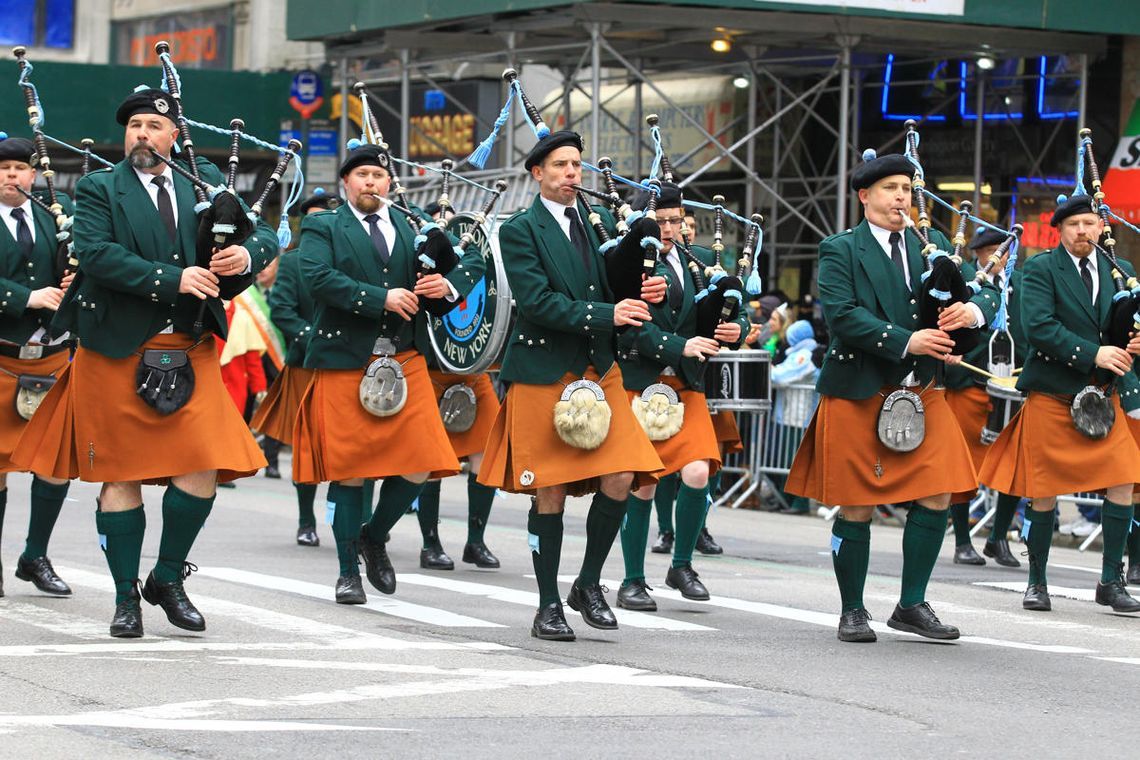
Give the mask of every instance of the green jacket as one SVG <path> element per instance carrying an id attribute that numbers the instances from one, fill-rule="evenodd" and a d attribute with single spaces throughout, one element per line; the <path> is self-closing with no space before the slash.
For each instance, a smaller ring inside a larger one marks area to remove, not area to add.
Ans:
<path id="1" fill-rule="evenodd" d="M 1095 368 L 1095 355 L 1102 344 L 1102 332 L 1108 328 L 1111 302 L 1114 289 L 1108 260 L 1102 252 L 1096 252 L 1099 287 L 1096 305 L 1090 303 L 1086 289 L 1077 269 L 1063 247 L 1036 255 L 1026 262 L 1022 281 L 1021 320 L 1025 327 L 1031 349 L 1017 385 L 1018 390 L 1071 395 L 1090 383 L 1105 384 L 1117 377 L 1111 371 Z M 1132 265 L 1122 259 L 1120 263 L 1129 275 L 1134 274 Z"/>
<path id="2" fill-rule="evenodd" d="M 288 348 L 285 363 L 289 366 L 303 366 L 305 355 L 311 335 L 315 308 L 312 294 L 302 281 L 299 252 L 284 252 L 280 257 L 276 279 L 268 298 L 271 320 L 284 337 Z"/>
<path id="3" fill-rule="evenodd" d="M 56 238 L 57 229 L 53 216 L 32 203 L 32 220 L 27 220 L 34 228 L 35 240 L 31 260 L 25 259 L 6 223 L 0 223 L 0 326 L 0 339 L 23 345 L 40 327 L 49 327 L 56 313 L 49 309 L 29 309 L 27 305 L 31 292 L 44 287 L 60 285 L 55 279 L 54 265 L 58 242 Z M 60 193 L 56 193 L 65 215 L 72 215 L 72 205 L 69 198 Z M 6 206 L 0 206 L 0 211 L 6 215 L 12 210 Z"/>
<path id="4" fill-rule="evenodd" d="M 501 372 L 503 381 L 540 385 L 553 384 L 568 372 L 581 377 L 589 364 L 602 374 L 606 373 L 615 361 L 612 293 L 607 283 L 604 264 L 600 255 L 594 258 L 588 273 L 570 241 L 536 194 L 530 208 L 515 214 L 502 224 L 499 233 L 501 255 L 517 309 L 517 320 L 509 338 Z M 588 222 L 588 210 L 579 202 L 577 208 L 593 251 L 600 246 L 596 232 Z M 604 210 L 596 208 L 611 235 L 615 235 L 612 217 Z"/>
<path id="5" fill-rule="evenodd" d="M 414 232 L 399 212 L 390 214 L 397 238 L 388 263 L 382 266 L 365 228 L 347 203 L 332 211 L 307 215 L 303 220 L 299 248 L 301 279 L 309 286 L 315 305 L 313 328 L 304 359 L 304 367 L 328 369 L 360 369 L 372 354 L 376 339 L 383 337 L 396 341 L 399 352 L 414 348 L 423 354 L 432 351 L 427 335 L 428 312 L 421 309 L 410 322 L 384 308 L 389 288 L 413 289 L 415 280 Z M 462 299 L 481 277 L 484 265 L 480 254 L 473 249 L 464 254 L 456 268 L 446 277 Z"/>
<path id="6" fill-rule="evenodd" d="M 904 234 L 911 283 L 904 284 L 864 220 L 854 228 L 821 241 L 818 282 L 820 300 L 831 337 L 816 387 L 819 393 L 847 399 L 866 399 L 877 393 L 881 387 L 898 384 L 913 370 L 921 384 L 932 380 L 938 361 L 931 357 L 903 356 L 910 337 L 919 327 L 919 299 L 921 295 L 921 275 L 925 270 L 919 237 L 908 228 Z M 995 288 L 988 285 L 970 301 L 980 306 L 985 323 L 991 322 L 996 311 L 998 298 Z M 933 240 L 944 250 L 950 250 L 949 243 L 941 233 L 932 231 Z"/>
<path id="7" fill-rule="evenodd" d="M 681 307 L 675 310 L 669 306 L 667 298 L 659 304 L 649 304 L 652 321 L 625 331 L 618 338 L 618 359 L 626 389 L 639 391 L 656 382 L 664 368 L 672 367 L 688 388 L 703 391 L 705 371 L 709 364 L 682 355 L 686 340 L 695 336 L 697 331 L 696 285 L 687 266 L 683 266 L 684 295 Z M 749 322 L 745 308 L 741 308 L 735 322 L 741 326 L 740 340 L 731 348 L 739 348 L 748 332 Z M 706 266 L 712 264 L 715 257 L 711 250 L 693 245 L 692 251 Z M 657 273 L 671 278 L 672 273 L 667 271 L 669 265 L 659 261 Z"/>
<path id="8" fill-rule="evenodd" d="M 1029 347 L 1020 318 L 1020 310 L 1019 293 L 1021 285 L 1022 274 L 1019 268 L 1012 273 L 1006 315 L 1007 327 L 1014 344 L 1015 364 L 1019 367 L 1023 366 L 1029 353 Z M 985 377 L 959 366 L 947 366 L 945 376 L 945 387 L 952 389 L 961 389 L 977 384 L 985 385 Z M 989 352 L 989 341 L 994 330 L 987 328 L 980 333 L 978 346 L 963 357 L 965 361 L 984 370 L 988 362 Z M 976 267 L 976 263 L 970 264 L 964 262 L 962 269 L 965 276 L 968 267 Z"/>
<path id="9" fill-rule="evenodd" d="M 198 223 L 194 210 L 195 198 L 191 183 L 175 172 L 174 183 L 178 223 L 178 240 L 171 243 L 154 203 L 126 159 L 111 168 L 95 171 L 81 178 L 76 187 L 76 211 L 73 229 L 79 271 L 53 323 L 53 329 L 76 331 L 82 346 L 112 358 L 125 358 L 170 324 L 177 332 L 191 333 L 202 302 L 193 295 L 178 293 L 183 269 L 188 266 L 208 267 L 208 260 L 198 262 L 195 243 Z M 242 243 L 250 252 L 252 275 L 264 268 L 278 253 L 278 241 L 274 230 L 260 219 L 253 234 Z M 225 337 L 227 321 L 220 299 L 208 299 L 204 323 L 205 330 Z M 201 177 L 212 185 L 222 184 L 224 178 L 214 165 L 202 158 L 197 160 Z"/>

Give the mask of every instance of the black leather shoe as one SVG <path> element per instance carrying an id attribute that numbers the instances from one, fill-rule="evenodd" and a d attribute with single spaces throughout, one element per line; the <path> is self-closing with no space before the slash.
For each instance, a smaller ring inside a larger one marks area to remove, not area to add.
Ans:
<path id="1" fill-rule="evenodd" d="M 651 548 L 651 553 L 667 554 L 671 554 L 674 546 L 674 531 L 660 531 L 657 539 Z"/>
<path id="2" fill-rule="evenodd" d="M 555 641 L 574 641 L 576 637 L 573 631 L 567 623 L 563 611 L 562 605 L 558 602 L 553 602 L 538 609 L 532 626 L 531 635 L 536 638 Z"/>
<path id="3" fill-rule="evenodd" d="M 296 538 L 297 545 L 311 547 L 318 547 L 320 544 L 320 539 L 316 532 L 315 526 L 307 526 L 303 525 L 298 527 Z"/>
<path id="4" fill-rule="evenodd" d="M 22 555 L 18 559 L 15 575 L 18 579 L 32 582 L 37 589 L 44 593 L 56 596 L 68 596 L 72 594 L 72 590 L 55 572 L 49 559 L 45 556 L 32 559 L 28 559 Z"/>
<path id="5" fill-rule="evenodd" d="M 265 469 L 265 477 L 271 479 L 281 479 L 281 474 L 278 465 L 270 464 Z"/>
<path id="6" fill-rule="evenodd" d="M 657 611 L 657 604 L 647 592 L 651 589 L 642 577 L 622 584 L 617 593 L 617 606 L 626 609 L 651 612 Z"/>
<path id="7" fill-rule="evenodd" d="M 1006 567 L 1020 567 L 1021 563 L 1013 554 L 1010 550 L 1008 540 L 1004 539 L 990 540 L 986 541 L 983 548 L 983 554 L 987 557 L 993 558 L 998 565 Z"/>
<path id="8" fill-rule="evenodd" d="M 697 551 L 705 555 L 718 555 L 723 554 L 723 549 L 710 534 L 707 528 L 703 528 L 698 535 L 696 546 Z"/>
<path id="9" fill-rule="evenodd" d="M 897 605 L 893 613 L 887 622 L 888 626 L 894 629 L 913 633 L 929 638 L 943 640 L 951 640 L 958 639 L 960 635 L 958 628 L 941 623 L 928 602 L 923 602 L 911 607 L 904 607 Z"/>
<path id="10" fill-rule="evenodd" d="M 1125 587 L 1122 562 L 1117 567 L 1117 578 L 1107 583 L 1098 582 L 1096 589 L 1095 600 L 1098 605 L 1111 606 L 1115 612 L 1124 613 L 1131 613 L 1140 612 L 1140 602 L 1129 595 Z"/>
<path id="11" fill-rule="evenodd" d="M 671 567 L 667 572 L 665 583 L 667 587 L 679 590 L 683 597 L 690 600 L 708 600 L 710 596 L 708 590 L 700 581 L 698 575 L 689 563 L 680 567 Z"/>
<path id="12" fill-rule="evenodd" d="M 1140 585 L 1140 562 L 1131 565 L 1128 569 L 1126 579 L 1127 585 Z M 2 586 L 2 582 L 0 582 L 0 596 L 3 596 Z"/>
<path id="13" fill-rule="evenodd" d="M 1033 611 L 1051 611 L 1051 600 L 1046 585 L 1042 584 L 1030 584 L 1023 595 L 1023 609 Z"/>
<path id="14" fill-rule="evenodd" d="M 859 608 L 854 610 L 845 611 L 841 613 L 837 636 L 840 641 L 858 643 L 872 643 L 877 641 L 877 635 L 868 624 L 871 619 L 869 612 L 864 608 Z"/>
<path id="15" fill-rule="evenodd" d="M 364 560 L 366 568 L 366 574 L 371 584 L 379 591 L 386 594 L 394 594 L 396 587 L 396 578 L 394 570 L 383 543 L 377 543 L 369 539 L 366 526 L 360 532 L 358 550 L 360 555 Z"/>
<path id="16" fill-rule="evenodd" d="M 462 562 L 470 564 L 475 564 L 478 568 L 492 569 L 500 567 L 500 562 L 497 558 L 481 540 L 477 542 L 469 542 L 465 545 L 462 556 Z"/>
<path id="17" fill-rule="evenodd" d="M 454 569 L 455 565 L 453 560 L 445 552 L 437 541 L 434 546 L 421 549 L 420 554 L 420 567 L 424 569 L 439 570 L 449 571 Z"/>
<path id="18" fill-rule="evenodd" d="M 144 636 L 139 592 L 136 581 L 131 590 L 127 599 L 117 604 L 109 630 L 110 636 L 118 638 L 139 638 Z"/>
<path id="19" fill-rule="evenodd" d="M 595 628 L 606 630 L 618 629 L 617 621 L 604 596 L 604 588 L 599 584 L 581 586 L 576 579 L 567 597 L 567 605 L 572 609 L 581 613 L 583 618 L 587 624 Z"/>
<path id="20" fill-rule="evenodd" d="M 335 599 L 338 604 L 364 604 L 367 600 L 362 584 L 361 578 L 358 574 L 353 576 L 342 576 L 338 577 L 335 587 Z"/>
<path id="21" fill-rule="evenodd" d="M 184 589 L 184 581 L 197 567 L 187 562 L 180 577 L 171 583 L 161 584 L 155 580 L 153 571 L 149 574 L 142 589 L 142 596 L 149 604 L 161 606 L 171 624 L 182 629 L 199 632 L 205 630 L 206 626 L 204 619 L 188 598 Z"/>
<path id="22" fill-rule="evenodd" d="M 986 563 L 985 559 L 977 553 L 972 544 L 967 543 L 962 545 L 956 546 L 954 552 L 954 564 L 959 564 L 979 566 L 984 566 Z"/>

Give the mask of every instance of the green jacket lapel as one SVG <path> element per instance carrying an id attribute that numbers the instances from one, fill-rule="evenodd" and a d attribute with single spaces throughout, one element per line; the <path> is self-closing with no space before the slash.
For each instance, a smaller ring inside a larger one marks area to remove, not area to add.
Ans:
<path id="1" fill-rule="evenodd" d="M 1073 263 L 1068 252 L 1060 246 L 1054 250 L 1055 264 L 1058 279 L 1062 281 L 1069 292 L 1070 297 L 1099 328 L 1100 321 L 1095 310 L 1083 281 L 1076 267 Z"/>
<path id="2" fill-rule="evenodd" d="M 536 195 L 530 211 L 540 230 L 540 244 L 545 251 L 546 257 L 554 266 L 573 295 L 579 299 L 585 299 L 585 272 L 569 239 L 562 230 L 559 223 L 541 201 L 541 195 Z"/>
<path id="3" fill-rule="evenodd" d="M 1106 325 L 1111 307 L 1112 299 L 1115 294 L 1115 287 L 1111 273 L 1111 264 L 1105 255 L 1097 251 L 1097 258 L 1098 274 L 1099 278 L 1098 303 L 1099 320 L 1101 325 Z"/>
<path id="4" fill-rule="evenodd" d="M 32 214 L 36 228 L 36 247 L 38 248 L 46 242 L 45 250 L 49 251 L 54 255 L 56 248 L 56 239 L 57 229 L 53 217 L 47 212 L 32 204 Z M 5 231 L 7 231 L 7 225 L 4 225 Z"/>
<path id="5" fill-rule="evenodd" d="M 194 265 L 202 267 L 209 267 L 209 261 L 198 261 L 198 254 L 196 248 L 196 239 L 199 220 L 194 208 L 197 203 L 192 183 L 174 171 L 173 180 L 177 213 L 177 230 L 179 243 L 187 265 Z"/>
<path id="6" fill-rule="evenodd" d="M 907 258 L 910 280 L 910 292 L 917 292 L 922 282 L 922 276 L 926 269 L 926 262 L 921 253 L 923 244 L 917 234 L 908 228 L 904 232 L 903 236 L 906 244 Z"/>
<path id="7" fill-rule="evenodd" d="M 399 212 L 393 213 L 389 211 L 391 219 L 397 235 L 396 247 L 401 250 L 401 257 L 405 264 L 407 277 L 409 282 L 415 282 L 416 261 L 414 240 L 415 236 L 409 223 Z M 393 256 L 398 252 L 393 251 Z"/>
<path id="8" fill-rule="evenodd" d="M 908 323 L 909 311 L 906 307 L 910 290 L 906 288 L 903 280 L 893 264 L 887 257 L 872 233 L 868 223 L 864 220 L 855 230 L 858 246 L 858 256 L 860 263 L 873 286 L 873 294 L 892 321 L 900 325 Z"/>
<path id="9" fill-rule="evenodd" d="M 335 212 L 339 217 L 339 224 L 342 232 L 349 242 L 352 252 L 367 275 L 368 280 L 375 283 L 382 282 L 377 253 L 362 223 L 356 216 L 349 204 L 344 203 Z"/>
<path id="10" fill-rule="evenodd" d="M 145 257 L 147 252 L 163 250 L 169 246 L 169 239 L 156 207 L 133 169 L 127 161 L 122 161 L 113 168 L 115 189 L 122 212 L 131 230 L 136 243 L 132 250 Z"/>

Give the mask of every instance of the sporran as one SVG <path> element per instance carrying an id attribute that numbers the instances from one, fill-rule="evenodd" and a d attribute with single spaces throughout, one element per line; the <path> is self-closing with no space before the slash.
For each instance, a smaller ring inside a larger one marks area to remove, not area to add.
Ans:
<path id="1" fill-rule="evenodd" d="M 477 413 L 477 402 L 475 392 L 467 385 L 463 383 L 457 383 L 445 388 L 439 403 L 440 411 L 445 430 L 450 433 L 464 433 L 471 429 L 475 422 Z"/>
<path id="2" fill-rule="evenodd" d="M 395 415 L 403 409 L 407 400 L 407 383 L 400 363 L 387 356 L 382 356 L 371 363 L 365 371 L 359 386 L 359 398 L 361 406 L 368 412 L 378 417 L 385 417 Z"/>
<path id="3" fill-rule="evenodd" d="M 590 380 L 582 379 L 568 383 L 554 407 L 554 427 L 559 438 L 569 446 L 585 450 L 597 449 L 605 440 L 608 435 L 612 414 L 603 390 L 599 384 Z"/>
<path id="4" fill-rule="evenodd" d="M 168 415 L 180 409 L 188 403 L 194 391 L 195 379 L 193 368 L 188 355 L 188 350 L 166 349 L 144 349 L 136 369 L 136 393 L 146 404 L 154 409 L 161 415 Z"/>
<path id="5" fill-rule="evenodd" d="M 1075 429 L 1083 435 L 1092 440 L 1100 440 L 1106 438 L 1115 422 L 1115 410 L 1111 398 L 1111 391 L 1107 394 L 1098 386 L 1088 385 L 1075 395 L 1070 406 L 1070 413 Z"/>
<path id="6" fill-rule="evenodd" d="M 683 427 L 685 406 L 675 389 L 665 383 L 654 383 L 649 386 L 637 397 L 632 400 L 632 410 L 635 417 L 651 441 L 661 441 L 668 440 L 679 432 Z"/>
<path id="7" fill-rule="evenodd" d="M 17 392 L 15 398 L 15 408 L 18 415 L 25 420 L 31 420 L 34 414 L 41 404 L 48 391 L 54 386 L 56 379 L 53 375 L 41 375 L 19 374 L 17 378 Z"/>
<path id="8" fill-rule="evenodd" d="M 925 410 L 920 396 L 912 391 L 902 389 L 891 392 L 885 399 L 880 410 L 877 423 L 877 432 L 880 441 L 890 450 L 903 453 L 915 450 L 923 443 L 925 436 Z"/>

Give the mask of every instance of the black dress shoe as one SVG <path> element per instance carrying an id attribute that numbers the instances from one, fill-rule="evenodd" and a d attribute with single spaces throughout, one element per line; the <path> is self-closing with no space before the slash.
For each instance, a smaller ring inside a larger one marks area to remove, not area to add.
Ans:
<path id="1" fill-rule="evenodd" d="M 367 527 L 363 525 L 359 538 L 358 550 L 365 563 L 367 576 L 371 584 L 378 590 L 386 594 L 394 594 L 396 587 L 396 578 L 394 569 L 387 554 L 385 545 L 371 540 L 368 536 Z"/>
<path id="2" fill-rule="evenodd" d="M 184 569 L 180 577 L 173 582 L 163 584 L 157 582 L 152 571 L 148 576 L 142 589 L 142 596 L 149 604 L 161 606 L 171 624 L 182 629 L 199 632 L 205 630 L 206 626 L 204 619 L 188 598 L 184 589 L 184 579 L 198 568 L 191 563 L 184 563 Z"/>
<path id="3" fill-rule="evenodd" d="M 556 601 L 538 609 L 532 626 L 531 635 L 536 638 L 555 641 L 572 641 L 576 638 L 574 632 L 566 622 L 561 604 Z"/>
<path id="4" fill-rule="evenodd" d="M 32 559 L 28 559 L 22 555 L 18 559 L 15 575 L 19 579 L 32 582 L 37 589 L 44 593 L 56 596 L 67 596 L 72 594 L 72 590 L 55 572 L 49 559 L 45 556 Z"/>
<path id="5" fill-rule="evenodd" d="M 281 479 L 281 474 L 278 465 L 274 464 L 269 464 L 265 469 L 265 477 L 271 479 Z"/>
<path id="6" fill-rule="evenodd" d="M 118 638 L 139 638 L 144 636 L 139 592 L 136 581 L 131 590 L 127 599 L 117 604 L 109 630 L 110 636 Z"/>
<path id="7" fill-rule="evenodd" d="M 421 549 L 420 554 L 420 567 L 424 569 L 439 570 L 449 571 L 454 569 L 455 565 L 453 560 L 444 551 L 438 541 L 434 546 Z"/>
<path id="8" fill-rule="evenodd" d="M 710 595 L 706 587 L 700 581 L 698 575 L 689 563 L 680 567 L 671 567 L 667 572 L 665 583 L 667 587 L 679 590 L 683 597 L 690 600 L 708 600 Z"/>
<path id="9" fill-rule="evenodd" d="M 1114 580 L 1107 583 L 1098 582 L 1096 589 L 1095 600 L 1098 605 L 1111 606 L 1115 612 L 1124 613 L 1131 613 L 1140 612 L 1140 602 L 1129 595 L 1125 587 L 1122 562 L 1117 566 L 1117 576 Z"/>
<path id="10" fill-rule="evenodd" d="M 618 629 L 617 621 L 604 596 L 604 588 L 599 584 L 581 586 L 576 579 L 567 597 L 567 605 L 572 609 L 581 613 L 583 618 L 587 624 L 595 628 L 606 630 Z"/>
<path id="11" fill-rule="evenodd" d="M 705 555 L 718 555 L 723 554 L 723 549 L 712 537 L 707 528 L 702 528 L 697 538 L 696 547 L 697 551 Z"/>
<path id="12" fill-rule="evenodd" d="M 617 593 L 617 606 L 625 609 L 654 612 L 658 609 L 655 601 L 647 592 L 651 590 L 643 578 L 623 582 Z"/>
<path id="13" fill-rule="evenodd" d="M 1127 585 L 1140 585 L 1140 562 L 1132 565 L 1128 568 L 1126 579 Z M 0 597 L 3 593 L 2 586 L 2 581 L 0 581 Z"/>
<path id="14" fill-rule="evenodd" d="M 462 559 L 463 563 L 474 564 L 480 568 L 500 568 L 500 562 L 496 556 L 490 551 L 483 541 L 469 542 L 465 545 L 463 552 Z"/>
<path id="15" fill-rule="evenodd" d="M 1023 608 L 1032 611 L 1051 611 L 1051 601 L 1046 584 L 1030 584 L 1023 595 Z"/>
<path id="16" fill-rule="evenodd" d="M 667 554 L 671 554 L 674 546 L 674 531 L 660 531 L 657 539 L 651 548 L 651 553 Z"/>
<path id="17" fill-rule="evenodd" d="M 1009 547 L 1008 540 L 1003 538 L 995 540 L 987 540 L 984 545 L 983 550 L 983 554 L 987 557 L 993 558 L 998 565 L 1006 567 L 1020 567 L 1021 563 L 1013 554 Z"/>
<path id="18" fill-rule="evenodd" d="M 941 623 L 928 602 L 923 602 L 911 607 L 904 607 L 897 605 L 893 613 L 887 622 L 888 626 L 894 629 L 913 633 L 929 638 L 943 640 L 950 640 L 959 639 L 960 631 L 955 627 Z"/>
<path id="19" fill-rule="evenodd" d="M 954 564 L 959 564 L 979 566 L 984 566 L 986 563 L 985 559 L 977 553 L 972 544 L 968 543 L 962 545 L 956 546 L 954 552 Z"/>
<path id="20" fill-rule="evenodd" d="M 871 628 L 869 624 L 871 617 L 868 611 L 864 608 L 845 611 L 841 613 L 837 635 L 838 639 L 845 642 L 864 643 L 872 643 L 877 641 L 877 635 Z"/>
<path id="21" fill-rule="evenodd" d="M 320 539 L 316 532 L 315 526 L 302 525 L 297 528 L 296 541 L 298 545 L 309 547 L 318 547 L 320 544 Z"/>
<path id="22" fill-rule="evenodd" d="M 362 584 L 361 578 L 358 574 L 351 576 L 342 576 L 338 577 L 335 588 L 335 599 L 338 604 L 364 604 L 367 600 Z"/>

